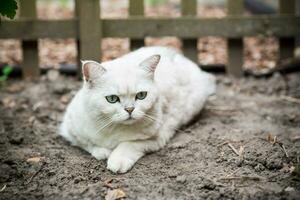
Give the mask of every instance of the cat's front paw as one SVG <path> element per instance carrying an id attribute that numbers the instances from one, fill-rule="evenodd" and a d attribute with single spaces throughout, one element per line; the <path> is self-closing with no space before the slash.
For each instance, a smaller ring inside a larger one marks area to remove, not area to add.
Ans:
<path id="1" fill-rule="evenodd" d="M 91 152 L 92 156 L 96 158 L 97 160 L 101 160 L 106 159 L 108 158 L 111 152 L 111 150 L 104 148 L 98 147 L 94 147 Z"/>
<path id="2" fill-rule="evenodd" d="M 118 157 L 114 156 L 109 158 L 107 162 L 107 169 L 115 173 L 125 173 L 132 168 L 136 161 L 127 157 L 122 156 Z"/>

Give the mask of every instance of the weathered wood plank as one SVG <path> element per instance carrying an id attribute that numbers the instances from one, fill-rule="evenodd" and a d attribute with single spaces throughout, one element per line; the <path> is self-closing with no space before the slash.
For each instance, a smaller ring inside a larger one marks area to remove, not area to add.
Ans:
<path id="1" fill-rule="evenodd" d="M 295 4 L 296 2 L 296 8 L 295 12 L 296 16 L 300 16 L 300 1 L 296 1 Z M 300 47 L 300 38 L 299 34 L 296 38 L 296 46 L 297 48 Z"/>
<path id="2" fill-rule="evenodd" d="M 195 62 L 198 63 L 198 53 L 197 44 L 198 40 L 196 39 L 184 39 L 183 41 L 182 39 L 183 52 L 186 56 Z M 193 16 L 197 15 L 197 0 L 181 0 L 181 12 L 182 16 Z"/>
<path id="3" fill-rule="evenodd" d="M 282 60 L 294 57 L 295 43 L 295 38 L 289 37 L 283 37 L 279 39 L 279 59 Z M 280 14 L 284 15 L 289 14 L 295 14 L 295 8 L 296 4 L 295 0 L 280 0 L 279 2 Z"/>
<path id="4" fill-rule="evenodd" d="M 102 19 L 102 37 L 128 37 L 138 39 L 142 39 L 148 36 L 152 37 L 173 36 L 188 39 L 199 37 L 211 36 L 236 38 L 260 35 L 263 36 L 286 37 L 294 37 L 300 34 L 300 17 L 286 16 L 261 16 L 247 16 L 243 17 L 233 16 L 229 16 L 225 18 L 216 19 L 210 18 L 201 19 L 193 17 L 185 17 L 176 19 L 168 18 L 157 19 L 140 17 L 134 17 L 127 19 Z M 73 19 L 69 20 L 39 20 L 21 19 L 14 21 L 7 21 L 3 20 L 0 25 L 0 38 L 5 39 L 14 38 L 26 40 L 31 40 L 39 38 L 79 38 L 79 32 L 77 28 L 77 20 Z M 101 30 L 100 19 L 99 21 L 99 30 Z M 129 27 L 136 27 L 134 28 L 127 28 Z"/>
<path id="5" fill-rule="evenodd" d="M 129 15 L 132 16 L 143 16 L 144 14 L 144 0 L 129 0 Z M 130 46 L 131 50 L 134 50 L 139 48 L 145 45 L 144 41 L 145 40 L 141 39 L 130 40 Z"/>
<path id="6" fill-rule="evenodd" d="M 25 40 L 29 40 L 41 38 L 78 38 L 77 21 L 72 19 L 70 20 L 38 20 L 24 19 L 20 19 L 15 21 L 5 21 L 3 20 L 0 24 L 0 38 L 6 39 L 13 38 L 19 38 Z"/>
<path id="7" fill-rule="evenodd" d="M 26 41 L 22 41 L 23 58 L 22 69 L 23 77 L 26 78 L 34 78 L 38 77 L 40 73 L 39 64 L 38 45 L 37 38 L 34 38 L 36 39 Z M 34 0 L 27 0 L 26 2 L 24 1 L 19 1 L 20 5 L 20 16 L 21 18 L 34 19 L 37 17 L 36 5 L 36 1 Z"/>
<path id="8" fill-rule="evenodd" d="M 242 70 L 243 63 L 243 56 L 244 58 L 243 51 L 243 39 L 228 39 L 228 64 L 226 70 L 229 75 L 232 75 L 236 77 L 241 77 L 243 74 L 243 68 Z M 228 15 L 239 15 L 239 16 L 243 15 L 244 7 L 244 0 L 228 0 L 228 4 L 227 7 L 228 11 Z M 234 28 L 236 29 L 240 28 L 238 26 Z"/>
<path id="9" fill-rule="evenodd" d="M 285 16 L 287 17 L 267 16 L 256 16 L 246 17 L 232 16 L 234 17 L 229 17 L 217 19 L 213 18 L 208 18 L 202 19 L 190 17 L 168 19 L 138 18 L 125 19 L 103 20 L 103 33 L 104 37 L 120 37 L 143 38 L 147 36 L 159 37 L 160 36 L 174 36 L 182 38 L 191 38 L 207 36 L 229 37 L 234 38 L 239 38 L 245 36 L 263 35 L 270 36 L 288 36 L 295 35 L 300 33 L 300 17 L 293 17 Z M 133 29 L 128 29 L 128 27 L 136 27 Z"/>
<path id="10" fill-rule="evenodd" d="M 99 0 L 76 0 L 76 12 L 78 20 L 78 36 L 79 40 L 78 45 L 78 54 L 80 59 L 85 60 L 90 60 L 101 61 L 101 50 L 102 28 L 100 18 L 100 7 Z M 79 67 L 78 71 L 81 72 L 81 68 Z"/>

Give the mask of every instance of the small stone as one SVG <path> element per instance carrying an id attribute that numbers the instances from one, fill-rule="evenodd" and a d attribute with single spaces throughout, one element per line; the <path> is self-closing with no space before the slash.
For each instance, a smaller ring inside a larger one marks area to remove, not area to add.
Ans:
<path id="1" fill-rule="evenodd" d="M 186 181 L 186 176 L 184 175 L 180 175 L 182 176 L 177 176 L 176 179 L 177 182 L 181 183 L 185 183 Z"/>
<path id="2" fill-rule="evenodd" d="M 266 161 L 266 167 L 271 170 L 276 169 L 281 169 L 283 166 L 282 160 L 274 158 L 268 158 Z"/>
<path id="3" fill-rule="evenodd" d="M 76 177 L 74 180 L 74 184 L 76 184 L 82 181 L 82 178 L 80 177 Z"/>
<path id="4" fill-rule="evenodd" d="M 49 171 L 47 175 L 49 176 L 53 176 L 57 173 L 56 172 L 52 170 L 50 171 Z"/>
<path id="5" fill-rule="evenodd" d="M 225 84 L 223 85 L 231 86 L 232 84 L 232 80 L 228 78 L 224 78 L 223 83 Z"/>
<path id="6" fill-rule="evenodd" d="M 243 159 L 239 159 L 235 161 L 235 162 L 237 166 L 237 167 L 241 167 L 243 163 Z"/>
<path id="7" fill-rule="evenodd" d="M 9 139 L 9 142 L 12 144 L 18 145 L 22 143 L 24 140 L 23 136 L 21 135 L 17 135 Z"/>
<path id="8" fill-rule="evenodd" d="M 261 164 L 257 164 L 254 168 L 256 172 L 264 171 L 265 169 L 265 167 Z"/>
<path id="9" fill-rule="evenodd" d="M 170 173 L 169 171 L 168 177 L 171 178 L 176 178 L 177 177 L 177 173 L 173 171 L 171 171 Z"/>
<path id="10" fill-rule="evenodd" d="M 216 186 L 212 181 L 207 179 L 203 179 L 202 183 L 201 188 L 209 190 L 213 190 L 217 187 Z"/>
<path id="11" fill-rule="evenodd" d="M 71 91 L 70 90 L 65 84 L 59 82 L 54 84 L 53 85 L 53 93 L 55 94 L 62 95 L 67 93 Z"/>
<path id="12" fill-rule="evenodd" d="M 57 70 L 49 70 L 47 73 L 47 79 L 52 82 L 56 81 L 59 77 L 59 71 Z"/>
<path id="13" fill-rule="evenodd" d="M 296 190 L 292 187 L 287 187 L 287 189 L 286 187 L 284 191 L 287 192 L 292 192 Z"/>

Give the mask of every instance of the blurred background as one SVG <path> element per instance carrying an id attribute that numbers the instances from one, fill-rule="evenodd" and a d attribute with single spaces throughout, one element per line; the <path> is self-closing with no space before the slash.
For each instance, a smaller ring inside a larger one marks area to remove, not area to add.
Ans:
<path id="1" fill-rule="evenodd" d="M 245 46 L 244 55 L 245 62 L 243 68 L 249 70 L 256 71 L 267 70 L 275 67 L 277 62 L 278 54 L 278 39 L 271 37 L 265 37 L 259 36 L 257 37 L 248 37 L 244 38 L 244 42 Z M 77 53 L 74 39 L 39 39 L 39 54 L 40 66 L 43 68 L 57 68 L 62 64 L 75 64 Z M 198 57 L 199 63 L 204 65 L 211 64 L 227 64 L 226 39 L 217 37 L 204 37 L 198 39 Z M 38 19 L 69 19 L 74 17 L 74 0 L 37 0 Z M 153 17 L 163 16 L 168 17 L 176 17 L 180 16 L 180 0 L 145 0 L 145 15 Z M 0 64 L 18 65 L 22 63 L 22 52 L 20 47 L 21 43 L 19 40 L 0 40 Z M 129 42 L 128 38 L 105 38 L 102 42 L 102 47 L 103 51 L 102 60 L 109 60 L 121 56 L 129 51 Z M 226 0 L 198 0 L 197 15 L 200 17 L 217 17 L 221 18 L 226 16 Z M 128 0 L 101 0 L 101 18 L 124 18 L 128 17 Z M 245 14 L 247 15 L 268 13 L 267 14 L 277 13 L 278 0 L 245 0 Z M 146 40 L 146 45 L 156 45 L 171 46 L 180 49 L 181 41 L 174 37 L 152 38 L 148 37 Z"/>

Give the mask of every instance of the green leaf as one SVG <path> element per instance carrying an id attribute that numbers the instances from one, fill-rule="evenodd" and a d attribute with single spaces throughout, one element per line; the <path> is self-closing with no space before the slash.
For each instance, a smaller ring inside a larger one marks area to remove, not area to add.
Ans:
<path id="1" fill-rule="evenodd" d="M 2 71 L 4 76 L 8 76 L 13 70 L 13 68 L 11 66 L 7 65 L 3 68 L 3 70 Z"/>
<path id="2" fill-rule="evenodd" d="M 0 0 L 1 1 L 0 6 L 0 14 L 3 16 L 5 16 L 11 19 L 13 19 L 15 17 L 16 13 L 16 11 L 18 8 L 16 0 Z"/>

